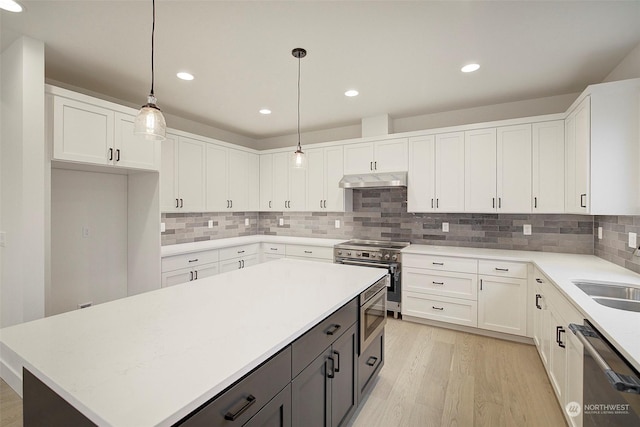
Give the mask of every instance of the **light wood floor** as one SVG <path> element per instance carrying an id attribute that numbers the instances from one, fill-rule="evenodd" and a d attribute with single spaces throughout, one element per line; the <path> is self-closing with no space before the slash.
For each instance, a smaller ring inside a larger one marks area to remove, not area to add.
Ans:
<path id="1" fill-rule="evenodd" d="M 522 344 L 402 321 L 389 318 L 386 328 L 386 360 L 377 382 L 351 421 L 351 427 L 394 427 L 459 426 L 463 427 L 534 426 L 553 427 L 566 425 L 563 416 L 535 347 L 531 345 Z"/>
<path id="2" fill-rule="evenodd" d="M 501 340 L 407 322 L 389 318 L 386 329 L 386 360 L 377 382 L 350 423 L 351 427 L 395 427 L 459 426 L 463 427 L 534 426 L 550 427 L 565 426 L 564 419 L 535 347 Z M 22 400 L 0 379 L 0 427 L 22 427 Z"/>

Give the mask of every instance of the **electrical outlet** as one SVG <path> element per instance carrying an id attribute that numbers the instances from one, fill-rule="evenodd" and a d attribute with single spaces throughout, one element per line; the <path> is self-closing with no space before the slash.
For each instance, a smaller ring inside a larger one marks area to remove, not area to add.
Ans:
<path id="1" fill-rule="evenodd" d="M 628 246 L 635 249 L 637 246 L 637 234 L 632 232 L 629 232 L 628 237 Z"/>
<path id="2" fill-rule="evenodd" d="M 166 227 L 165 223 L 162 222 L 160 225 L 160 230 L 161 232 L 165 232 L 166 231 Z"/>
<path id="3" fill-rule="evenodd" d="M 2 231 L 0 231 L 0 247 L 5 247 L 6 243 L 6 232 Z"/>
<path id="4" fill-rule="evenodd" d="M 598 227 L 597 232 L 597 236 L 599 240 L 600 238 L 600 241 L 603 237 L 603 227 Z"/>
<path id="5" fill-rule="evenodd" d="M 523 234 L 526 235 L 531 235 L 532 233 L 532 228 L 531 224 L 524 224 L 523 227 Z"/>
<path id="6" fill-rule="evenodd" d="M 245 218 L 245 226 L 249 226 L 250 225 L 250 221 L 249 218 Z"/>
<path id="7" fill-rule="evenodd" d="M 208 228 L 213 228 L 213 220 L 208 220 Z"/>
<path id="8" fill-rule="evenodd" d="M 279 226 L 283 226 L 284 224 L 284 220 L 283 218 L 279 218 Z"/>
<path id="9" fill-rule="evenodd" d="M 445 232 L 449 232 L 449 223 L 447 222 L 443 222 L 442 225 L 442 231 Z"/>
<path id="10" fill-rule="evenodd" d="M 88 226 L 83 226 L 82 229 L 82 237 L 85 238 L 89 238 L 90 236 L 90 230 Z"/>
<path id="11" fill-rule="evenodd" d="M 336 219 L 338 220 L 335 220 L 335 228 L 338 229 L 340 228 L 341 224 L 340 225 L 340 220 Z"/>

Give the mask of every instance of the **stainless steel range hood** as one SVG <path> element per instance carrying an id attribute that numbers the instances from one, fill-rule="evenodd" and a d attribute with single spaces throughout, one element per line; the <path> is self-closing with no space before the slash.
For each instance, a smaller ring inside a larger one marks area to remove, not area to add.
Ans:
<path id="1" fill-rule="evenodd" d="M 340 188 L 350 189 L 357 188 L 370 188 L 393 187 L 407 187 L 407 172 L 390 172 L 388 173 L 362 174 L 352 175 L 345 175 L 338 184 Z"/>

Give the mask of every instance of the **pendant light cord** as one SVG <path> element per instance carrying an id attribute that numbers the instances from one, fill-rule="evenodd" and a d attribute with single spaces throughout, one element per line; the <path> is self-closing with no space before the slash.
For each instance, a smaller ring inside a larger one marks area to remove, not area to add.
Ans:
<path id="1" fill-rule="evenodd" d="M 155 23 L 155 0 L 152 0 L 153 15 L 152 24 L 152 33 L 151 48 L 152 46 L 151 55 L 151 72 L 152 70 L 151 88 L 150 95 L 154 96 L 154 45 Z"/>
<path id="2" fill-rule="evenodd" d="M 297 92 L 297 122 L 298 144 L 298 149 L 301 149 L 300 136 L 300 79 L 301 71 L 300 73 L 301 67 L 301 59 L 302 58 L 298 57 L 298 71 Z"/>

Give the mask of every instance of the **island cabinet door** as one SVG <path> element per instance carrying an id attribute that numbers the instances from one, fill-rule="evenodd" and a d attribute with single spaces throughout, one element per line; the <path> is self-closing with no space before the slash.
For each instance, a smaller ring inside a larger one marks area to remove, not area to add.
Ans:
<path id="1" fill-rule="evenodd" d="M 243 427 L 292 427 L 291 414 L 291 385 L 289 384 L 285 388 L 246 423 Z"/>
<path id="2" fill-rule="evenodd" d="M 331 381 L 331 427 L 346 425 L 357 407 L 357 335 L 357 324 L 355 324 L 334 343 L 331 350 L 332 356 L 335 362 L 335 372 Z"/>
<path id="3" fill-rule="evenodd" d="M 332 356 L 331 347 L 329 347 L 308 365 L 298 376 L 294 378 L 291 384 L 292 388 L 292 425 L 296 426 L 315 427 L 325 427 L 330 426 L 331 416 L 331 380 L 330 376 L 334 376 L 335 366 L 332 366 L 334 360 Z"/>

